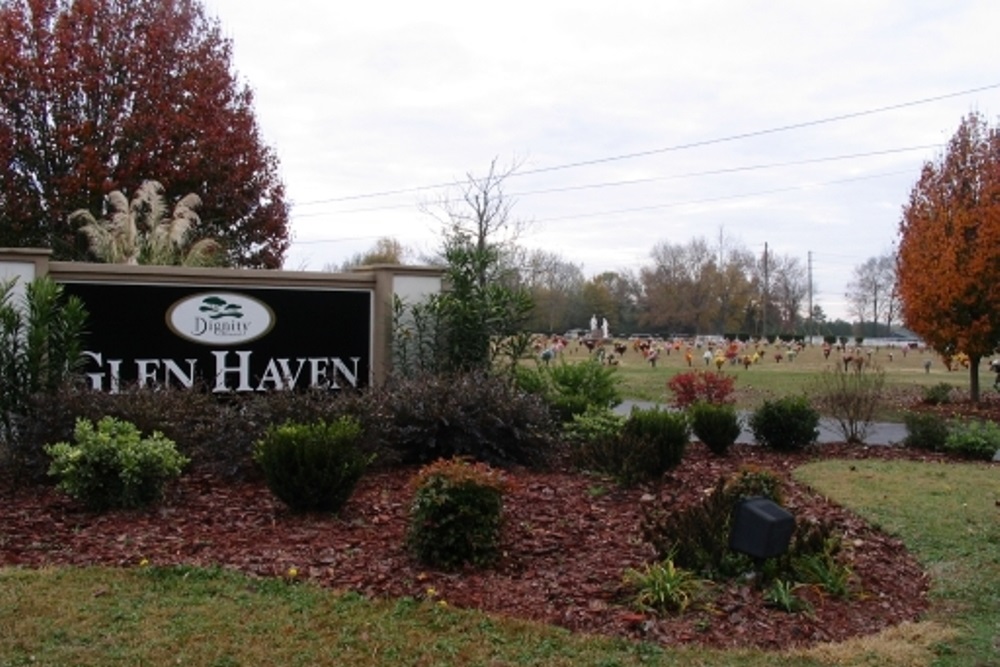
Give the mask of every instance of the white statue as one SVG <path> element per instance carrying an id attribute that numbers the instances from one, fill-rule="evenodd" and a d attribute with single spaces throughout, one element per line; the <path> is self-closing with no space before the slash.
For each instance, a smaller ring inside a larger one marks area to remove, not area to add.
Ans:
<path id="1" fill-rule="evenodd" d="M 609 327 L 607 319 L 603 318 L 602 320 L 601 329 L 603 336 L 605 339 L 609 338 Z"/>
<path id="2" fill-rule="evenodd" d="M 590 320 L 590 332 L 592 333 L 597 330 L 598 322 L 597 317 L 596 319 L 596 314 L 593 314 Z"/>

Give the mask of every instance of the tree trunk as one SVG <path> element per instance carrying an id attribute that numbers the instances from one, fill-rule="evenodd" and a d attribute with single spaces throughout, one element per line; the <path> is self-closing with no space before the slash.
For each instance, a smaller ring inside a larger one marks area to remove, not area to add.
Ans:
<path id="1" fill-rule="evenodd" d="M 970 383 L 970 398 L 973 403 L 978 403 L 980 400 L 979 367 L 982 357 L 977 355 L 970 355 L 969 361 Z"/>

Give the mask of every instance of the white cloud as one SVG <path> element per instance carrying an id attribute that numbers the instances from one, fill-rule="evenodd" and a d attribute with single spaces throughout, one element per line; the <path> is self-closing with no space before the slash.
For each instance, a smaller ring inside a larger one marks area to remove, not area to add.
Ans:
<path id="1" fill-rule="evenodd" d="M 342 3 L 310 1 L 210 0 L 205 5 L 234 43 L 234 67 L 256 92 L 256 109 L 265 139 L 278 153 L 293 208 L 294 243 L 287 265 L 319 269 L 367 248 L 382 235 L 428 250 L 436 245 L 437 224 L 417 211 L 416 202 L 440 195 L 439 191 L 316 202 L 445 183 L 485 169 L 495 156 L 505 163 L 520 159 L 527 171 L 639 153 L 647 155 L 513 177 L 507 188 L 512 193 L 648 178 L 648 183 L 519 196 L 515 214 L 538 221 L 527 240 L 583 266 L 587 274 L 648 264 L 648 250 L 659 241 L 685 242 L 694 236 L 714 237 L 720 227 L 757 253 L 765 246 L 813 262 L 816 301 L 832 316 L 847 316 L 842 297 L 854 266 L 892 246 L 900 210 L 923 162 L 940 153 L 934 148 L 677 179 L 673 176 L 938 144 L 948 140 L 963 115 L 976 108 L 991 118 L 1000 110 L 1000 87 L 913 106 L 905 103 L 1000 83 L 991 59 L 1000 3 L 892 0 L 636 2 L 614 4 L 589 0 L 481 4 L 437 1 Z M 745 138 L 668 151 L 662 149 L 741 135 Z M 865 115 L 845 116 L 894 106 L 898 108 Z M 803 124 L 841 116 L 838 122 Z M 798 125 L 786 131 L 759 132 Z"/>

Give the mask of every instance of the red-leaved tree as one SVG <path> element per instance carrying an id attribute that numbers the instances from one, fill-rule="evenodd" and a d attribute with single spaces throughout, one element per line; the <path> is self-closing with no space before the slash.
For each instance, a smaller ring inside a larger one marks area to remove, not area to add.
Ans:
<path id="1" fill-rule="evenodd" d="M 970 358 L 970 392 L 973 402 L 980 398 L 978 368 L 981 359 L 993 353 L 1000 342 L 1000 131 L 990 127 L 979 114 L 971 114 L 963 120 L 941 159 L 925 164 L 902 215 L 897 271 L 899 292 L 905 324 L 939 352 L 948 356 L 963 352 Z"/>
<path id="2" fill-rule="evenodd" d="M 279 268 L 289 244 L 288 211 L 275 155 L 261 140 L 252 105 L 252 92 L 231 73 L 231 43 L 223 37 L 217 20 L 207 18 L 197 0 L 0 0 L 0 247 L 51 247 L 56 259 L 87 259 L 87 243 L 66 218 L 78 208 L 101 214 L 105 195 L 112 190 L 133 191 L 149 178 L 163 183 L 170 204 L 191 192 L 202 197 L 200 234 L 216 239 L 223 245 L 224 262 L 234 266 Z"/>

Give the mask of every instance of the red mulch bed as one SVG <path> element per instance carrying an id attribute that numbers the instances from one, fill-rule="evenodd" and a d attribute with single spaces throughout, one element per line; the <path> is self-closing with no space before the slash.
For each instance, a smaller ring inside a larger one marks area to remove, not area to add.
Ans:
<path id="1" fill-rule="evenodd" d="M 0 485 L 0 566 L 86 565 L 136 567 L 143 558 L 154 564 L 221 565 L 259 576 L 278 577 L 294 566 L 302 577 L 331 588 L 354 590 L 373 597 L 426 596 L 429 587 L 451 605 L 546 622 L 582 632 L 647 639 L 668 644 L 691 642 L 710 646 L 783 648 L 873 633 L 904 621 L 918 619 L 927 607 L 928 577 L 898 541 L 879 532 L 851 513 L 791 481 L 785 504 L 799 521 L 814 517 L 832 520 L 844 533 L 859 595 L 844 600 L 812 594 L 813 614 L 788 614 L 764 605 L 760 591 L 745 581 L 719 587 L 711 607 L 664 619 L 631 610 L 622 583 L 623 570 L 650 562 L 654 553 L 640 538 L 642 509 L 659 495 L 680 506 L 701 496 L 719 477 L 750 463 L 786 474 L 795 466 L 814 457 L 942 459 L 896 447 L 852 447 L 828 444 L 812 454 L 777 454 L 752 446 L 736 446 L 728 457 L 717 458 L 695 443 L 682 464 L 656 488 L 621 490 L 600 479 L 570 472 L 514 472 L 515 489 L 505 499 L 504 555 L 495 569 L 454 573 L 434 572 L 411 559 L 404 546 L 412 468 L 374 472 L 365 477 L 339 517 L 293 515 L 258 482 L 224 483 L 208 475 L 188 474 L 174 485 L 163 505 L 145 511 L 90 512 L 51 487 Z M 851 474 L 851 461 L 844 461 L 844 475 Z"/>

